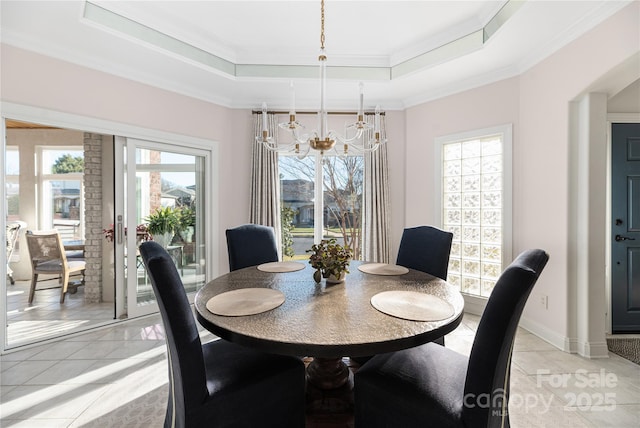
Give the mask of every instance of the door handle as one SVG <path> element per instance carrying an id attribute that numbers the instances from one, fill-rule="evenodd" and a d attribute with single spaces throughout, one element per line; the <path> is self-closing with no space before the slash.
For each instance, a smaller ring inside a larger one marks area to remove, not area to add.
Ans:
<path id="1" fill-rule="evenodd" d="M 116 240 L 117 244 L 122 244 L 123 236 L 123 225 L 122 221 L 123 219 L 122 215 L 118 215 L 117 217 L 116 234 Z"/>
<path id="2" fill-rule="evenodd" d="M 635 238 L 632 238 L 620 235 L 616 235 L 614 239 L 618 242 L 629 240 L 635 240 Z"/>

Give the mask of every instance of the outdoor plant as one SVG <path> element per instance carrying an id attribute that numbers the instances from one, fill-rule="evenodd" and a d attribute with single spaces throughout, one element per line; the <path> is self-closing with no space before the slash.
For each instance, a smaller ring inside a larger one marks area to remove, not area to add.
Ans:
<path id="1" fill-rule="evenodd" d="M 349 247 L 338 244 L 334 238 L 323 240 L 318 244 L 312 245 L 311 249 L 305 252 L 311 253 L 309 262 L 315 270 L 313 277 L 318 284 L 322 278 L 329 278 L 332 274 L 336 279 L 340 279 L 343 273 L 349 273 L 348 267 L 352 256 L 352 251 Z"/>
<path id="2" fill-rule="evenodd" d="M 176 211 L 179 219 L 178 223 L 179 223 L 177 228 L 180 232 L 185 230 L 189 227 L 194 227 L 196 222 L 196 213 L 194 209 L 188 207 L 184 207 Z"/>
<path id="3" fill-rule="evenodd" d="M 294 257 L 295 253 L 293 247 L 293 236 L 292 231 L 295 227 L 295 224 L 293 222 L 294 218 L 298 211 L 290 207 L 283 206 L 281 210 L 281 226 L 282 240 L 283 254 L 288 257 Z"/>
<path id="4" fill-rule="evenodd" d="M 171 207 L 160 207 L 144 219 L 147 224 L 148 231 L 153 235 L 174 234 L 179 228 L 180 216 L 180 212 Z"/>

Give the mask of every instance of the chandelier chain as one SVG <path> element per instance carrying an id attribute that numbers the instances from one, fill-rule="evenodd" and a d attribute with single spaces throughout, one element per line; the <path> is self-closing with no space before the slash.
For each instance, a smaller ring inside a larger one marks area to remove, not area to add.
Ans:
<path id="1" fill-rule="evenodd" d="M 321 50 L 324 50 L 325 36 L 324 27 L 325 21 L 324 0 L 322 0 L 321 3 L 321 34 L 320 36 Z"/>

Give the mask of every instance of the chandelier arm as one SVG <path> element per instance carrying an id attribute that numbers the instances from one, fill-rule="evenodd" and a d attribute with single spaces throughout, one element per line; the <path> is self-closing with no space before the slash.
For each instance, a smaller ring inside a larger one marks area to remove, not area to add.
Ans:
<path id="1" fill-rule="evenodd" d="M 348 154 L 352 154 L 371 153 L 377 151 L 380 146 L 380 144 L 373 144 L 368 147 L 362 146 L 364 145 L 360 145 L 350 144 L 352 145 L 348 145 L 348 148 L 351 152 L 351 150 L 356 153 L 350 153 Z"/>
<path id="2" fill-rule="evenodd" d="M 271 137 L 266 140 L 259 138 L 257 138 L 257 142 L 263 145 L 267 150 L 280 152 L 287 151 L 291 145 L 292 144 L 287 144 L 285 145 L 277 144 Z"/>
<path id="3" fill-rule="evenodd" d="M 310 145 L 308 144 L 306 144 L 302 149 L 298 151 L 297 156 L 297 158 L 302 159 L 306 157 L 309 153 L 310 149 Z"/>
<path id="4" fill-rule="evenodd" d="M 277 144 L 271 143 L 267 143 L 260 141 L 266 149 L 272 152 L 281 153 L 294 153 L 300 156 L 300 152 L 305 154 L 301 157 L 305 157 L 309 150 L 308 145 L 309 144 L 305 144 L 301 149 L 301 144 L 297 143 L 292 143 L 284 145 Z"/>
<path id="5" fill-rule="evenodd" d="M 335 139 L 341 143 L 345 144 L 349 144 L 361 138 L 364 130 L 361 128 L 357 128 L 356 133 L 353 137 L 349 138 L 345 136 L 343 136 L 332 131 L 329 132 L 329 137 Z"/>
<path id="6" fill-rule="evenodd" d="M 301 134 L 298 133 L 298 128 L 289 129 L 289 130 L 293 138 L 297 143 L 302 144 L 307 144 L 310 137 L 310 134 L 307 133 Z"/>

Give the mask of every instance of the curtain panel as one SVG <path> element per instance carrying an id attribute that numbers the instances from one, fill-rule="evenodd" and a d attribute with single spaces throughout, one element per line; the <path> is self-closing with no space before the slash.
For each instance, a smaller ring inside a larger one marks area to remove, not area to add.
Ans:
<path id="1" fill-rule="evenodd" d="M 261 114 L 253 113 L 254 138 L 251 142 L 252 146 L 251 190 L 250 195 L 250 223 L 272 226 L 275 230 L 278 252 L 281 259 L 281 228 L 279 172 L 278 165 L 278 154 L 265 148 L 263 144 L 258 144 L 255 138 L 262 138 L 262 121 Z M 277 118 L 274 114 L 267 114 L 269 135 L 276 136 L 278 131 Z"/>
<path id="2" fill-rule="evenodd" d="M 364 154 L 365 172 L 365 178 L 363 200 L 363 235 L 362 250 L 363 259 L 371 262 L 390 263 L 391 258 L 389 232 L 389 196 L 387 144 L 383 144 L 376 151 Z M 381 138 L 386 138 L 386 117 L 381 114 L 380 123 Z M 374 115 L 365 115 L 365 120 L 373 126 L 374 120 Z M 373 138 L 373 130 L 367 130 L 363 138 L 368 139 Z"/>

